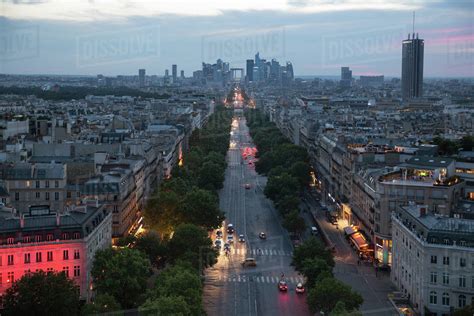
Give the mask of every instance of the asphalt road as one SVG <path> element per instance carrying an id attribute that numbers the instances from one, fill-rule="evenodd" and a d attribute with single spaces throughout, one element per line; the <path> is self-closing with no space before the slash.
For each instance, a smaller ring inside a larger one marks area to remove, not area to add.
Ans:
<path id="1" fill-rule="evenodd" d="M 277 214 L 270 201 L 266 199 L 262 191 L 267 179 L 257 175 L 254 169 L 254 157 L 243 158 L 243 151 L 248 151 L 255 147 L 249 135 L 248 128 L 244 117 L 236 114 L 233 121 L 231 141 L 227 157 L 228 165 L 226 172 L 224 187 L 220 193 L 220 207 L 226 214 L 225 228 L 230 222 L 235 226 L 234 241 L 230 254 L 226 256 L 222 250 L 217 264 L 206 271 L 205 279 L 203 305 L 208 315 L 310 315 L 306 302 L 306 294 L 296 294 L 295 289 L 296 284 L 305 280 L 290 266 L 292 251 L 292 246 L 287 232 L 282 228 Z M 243 267 L 241 263 L 244 259 L 249 257 L 257 259 L 257 267 Z M 277 287 L 283 273 L 288 286 L 288 292 L 280 292 Z M 245 243 L 238 243 L 238 234 L 243 234 L 246 239 Z M 261 240 L 258 236 L 260 232 L 266 232 L 267 240 Z M 227 240 L 227 234 L 223 228 L 223 240 Z M 249 189 L 245 188 L 246 183 L 250 185 Z"/>

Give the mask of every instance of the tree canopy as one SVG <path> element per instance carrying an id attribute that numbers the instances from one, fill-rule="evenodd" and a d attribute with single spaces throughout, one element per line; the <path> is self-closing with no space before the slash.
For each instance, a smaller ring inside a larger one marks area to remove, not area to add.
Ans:
<path id="1" fill-rule="evenodd" d="M 52 272 L 47 274 L 41 270 L 40 271 L 25 275 L 20 279 L 13 283 L 11 287 L 7 289 L 3 299 L 4 309 L 1 315 L 78 315 L 80 311 L 79 288 L 75 285 L 74 281 L 70 279 L 63 273 Z"/>

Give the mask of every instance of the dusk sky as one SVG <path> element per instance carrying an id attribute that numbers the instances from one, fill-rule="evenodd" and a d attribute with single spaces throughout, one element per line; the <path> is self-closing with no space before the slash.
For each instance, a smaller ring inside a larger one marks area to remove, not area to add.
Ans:
<path id="1" fill-rule="evenodd" d="M 412 12 L 416 11 L 415 31 L 425 40 L 425 54 L 424 71 L 425 77 L 474 77 L 474 44 L 473 23 L 474 1 L 428 0 L 385 1 L 381 0 L 274 0 L 266 1 L 248 0 L 204 1 L 182 0 L 159 1 L 97 0 L 2 0 L 0 7 L 0 73 L 21 74 L 124 75 L 137 74 L 139 68 L 145 68 L 148 75 L 161 75 L 175 63 L 188 76 L 201 67 L 201 61 L 214 62 L 219 57 L 230 62 L 231 67 L 244 67 L 245 61 L 259 51 L 261 58 L 275 58 L 282 62 L 291 61 L 296 75 L 339 75 L 341 66 L 351 66 L 354 75 L 380 74 L 399 77 L 401 70 L 401 43 L 412 29 Z"/>

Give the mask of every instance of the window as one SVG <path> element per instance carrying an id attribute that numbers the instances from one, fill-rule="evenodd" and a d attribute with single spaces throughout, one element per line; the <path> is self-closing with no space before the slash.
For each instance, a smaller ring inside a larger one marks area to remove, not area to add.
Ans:
<path id="1" fill-rule="evenodd" d="M 431 263 L 436 264 L 437 262 L 437 256 L 433 256 L 432 254 L 431 259 Z"/>
<path id="2" fill-rule="evenodd" d="M 62 239 L 64 240 L 68 240 L 69 238 L 69 234 L 67 233 L 62 233 Z"/>
<path id="3" fill-rule="evenodd" d="M 80 233 L 79 232 L 75 232 L 74 234 L 73 232 L 73 239 L 80 239 Z"/>
<path id="4" fill-rule="evenodd" d="M 435 284 L 437 283 L 437 272 L 431 272 L 430 277 L 430 283 Z"/>
<path id="5" fill-rule="evenodd" d="M 80 254 L 79 250 L 74 250 L 74 259 L 80 259 Z"/>
<path id="6" fill-rule="evenodd" d="M 40 199 L 41 195 L 40 192 L 36 192 L 35 195 L 36 199 Z"/>
<path id="7" fill-rule="evenodd" d="M 14 256 L 12 255 L 8 255 L 8 265 L 13 265 L 14 263 Z"/>
<path id="8" fill-rule="evenodd" d="M 430 299 L 429 297 L 430 304 L 437 304 L 437 293 L 435 291 L 431 291 L 430 294 Z"/>
<path id="9" fill-rule="evenodd" d="M 47 261 L 53 261 L 53 253 L 52 251 L 48 251 L 47 254 Z"/>
<path id="10" fill-rule="evenodd" d="M 444 285 L 448 285 L 449 283 L 449 273 L 443 273 L 443 283 Z"/>
<path id="11" fill-rule="evenodd" d="M 24 236 L 23 238 L 23 242 L 26 243 L 30 243 L 31 241 L 31 236 Z"/>
<path id="12" fill-rule="evenodd" d="M 53 241 L 54 237 L 53 234 L 47 234 L 46 239 L 48 241 Z"/>
<path id="13" fill-rule="evenodd" d="M 461 294 L 460 296 L 459 294 L 458 301 L 458 307 L 461 308 L 465 307 L 466 305 L 466 296 Z"/>
<path id="14" fill-rule="evenodd" d="M 41 252 L 37 252 L 36 255 L 36 262 L 42 262 L 42 254 Z"/>
<path id="15" fill-rule="evenodd" d="M 0 284 L 4 283 L 3 282 L 2 277 L 2 273 L 0 273 Z"/>
<path id="16" fill-rule="evenodd" d="M 9 237 L 8 239 L 7 237 L 7 244 L 14 244 L 15 239 L 13 237 Z"/>
<path id="17" fill-rule="evenodd" d="M 49 188 L 49 180 L 46 180 L 45 183 L 45 187 L 48 188 Z"/>
<path id="18" fill-rule="evenodd" d="M 79 277 L 80 275 L 80 266 L 74 266 L 74 277 Z"/>
<path id="19" fill-rule="evenodd" d="M 59 181 L 57 180 L 55 180 L 55 188 L 59 188 Z"/>
<path id="20" fill-rule="evenodd" d="M 36 188 L 40 188 L 40 181 L 35 181 L 36 186 L 35 184 Z"/>
<path id="21" fill-rule="evenodd" d="M 26 264 L 30 263 L 31 258 L 30 257 L 30 253 L 25 253 L 24 256 L 24 263 Z"/>
<path id="22" fill-rule="evenodd" d="M 14 272 L 8 272 L 7 275 L 7 282 L 9 283 L 13 283 L 14 281 Z"/>
<path id="23" fill-rule="evenodd" d="M 63 253 L 63 260 L 68 260 L 68 256 L 69 258 L 68 254 L 68 250 L 64 250 Z"/>
<path id="24" fill-rule="evenodd" d="M 36 235 L 35 238 L 35 242 L 41 242 L 42 238 L 42 236 L 40 235 Z"/>
<path id="25" fill-rule="evenodd" d="M 66 193 L 67 198 L 71 198 L 71 192 L 69 191 L 67 191 L 67 195 Z"/>
<path id="26" fill-rule="evenodd" d="M 69 278 L 69 267 L 65 266 L 67 267 L 63 267 L 63 271 L 67 278 L 68 276 Z"/>
<path id="27" fill-rule="evenodd" d="M 465 267 L 466 265 L 466 258 L 460 258 L 460 267 Z"/>
<path id="28" fill-rule="evenodd" d="M 459 287 L 465 288 L 466 286 L 466 276 L 462 275 L 460 275 L 459 278 Z"/>
<path id="29" fill-rule="evenodd" d="M 59 192 L 55 192 L 54 195 L 55 195 L 55 199 L 56 201 L 59 200 Z"/>
<path id="30" fill-rule="evenodd" d="M 443 264 L 445 265 L 449 265 L 450 258 L 445 256 L 443 256 Z"/>
<path id="31" fill-rule="evenodd" d="M 15 192 L 15 201 L 19 201 L 20 200 L 20 196 L 19 192 Z"/>
<path id="32" fill-rule="evenodd" d="M 442 296 L 442 305 L 449 306 L 450 304 L 450 298 L 449 293 L 445 292 L 444 292 Z"/>
<path id="33" fill-rule="evenodd" d="M 45 200 L 49 200 L 50 199 L 50 195 L 49 192 L 45 192 Z"/>

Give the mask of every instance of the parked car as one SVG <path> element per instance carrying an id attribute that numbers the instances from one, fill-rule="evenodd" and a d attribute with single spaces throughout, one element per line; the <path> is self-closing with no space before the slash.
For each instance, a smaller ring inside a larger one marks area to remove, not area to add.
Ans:
<path id="1" fill-rule="evenodd" d="M 243 234 L 240 234 L 239 237 L 239 242 L 243 243 L 244 241 L 245 243 L 245 238 Z"/>
<path id="2" fill-rule="evenodd" d="M 259 237 L 261 239 L 266 239 L 266 234 L 264 232 L 260 232 Z"/>

